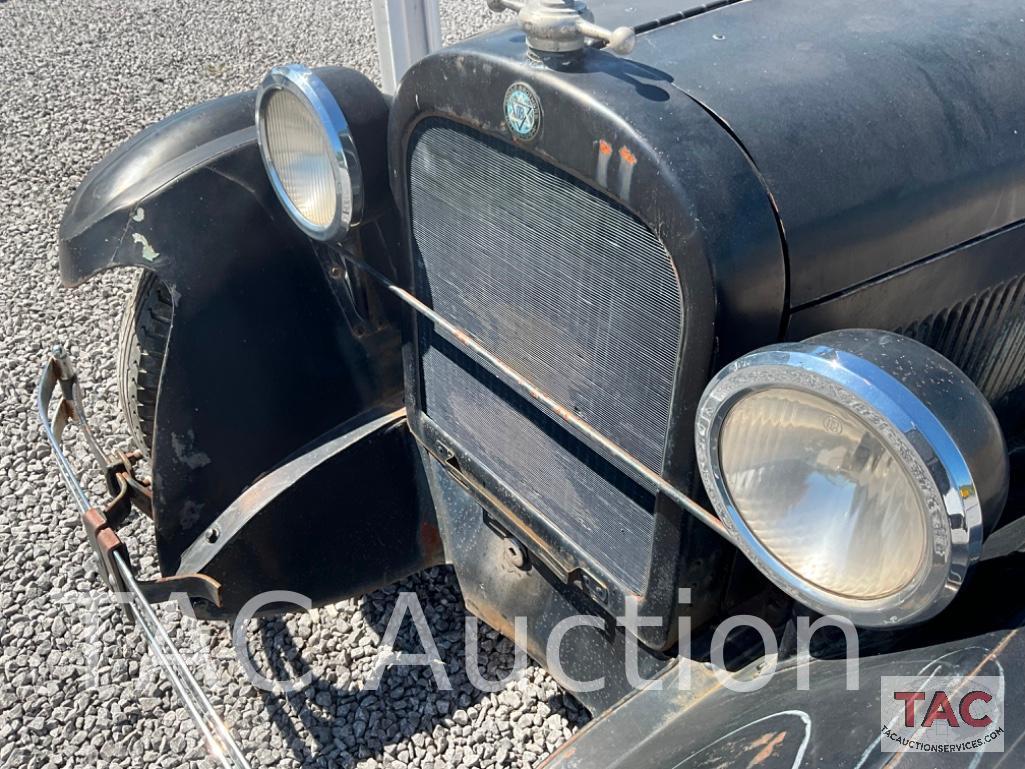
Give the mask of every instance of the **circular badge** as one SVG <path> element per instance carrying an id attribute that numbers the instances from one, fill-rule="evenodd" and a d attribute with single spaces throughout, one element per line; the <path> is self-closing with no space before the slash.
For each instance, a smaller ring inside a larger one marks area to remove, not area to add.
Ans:
<path id="1" fill-rule="evenodd" d="M 506 122 L 510 131 L 515 138 L 526 141 L 530 141 L 536 137 L 540 129 L 542 117 L 541 106 L 537 95 L 531 87 L 523 83 L 514 83 L 506 92 L 504 103 Z"/>

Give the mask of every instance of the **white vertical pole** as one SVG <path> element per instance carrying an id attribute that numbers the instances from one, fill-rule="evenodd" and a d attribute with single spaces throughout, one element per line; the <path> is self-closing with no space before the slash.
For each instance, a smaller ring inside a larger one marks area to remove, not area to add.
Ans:
<path id="1" fill-rule="evenodd" d="M 373 0 L 373 13 L 378 45 L 378 51 L 384 92 L 394 93 L 402 77 L 412 64 L 432 51 L 441 47 L 440 11 L 437 0 Z"/>

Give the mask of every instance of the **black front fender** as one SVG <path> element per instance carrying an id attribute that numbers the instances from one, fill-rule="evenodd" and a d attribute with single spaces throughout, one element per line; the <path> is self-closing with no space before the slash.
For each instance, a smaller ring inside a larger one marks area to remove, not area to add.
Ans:
<path id="1" fill-rule="evenodd" d="M 152 461 L 156 539 L 162 573 L 175 574 L 184 552 L 248 486 L 325 433 L 376 408 L 401 404 L 401 357 L 398 331 L 382 323 L 369 328 L 355 320 L 338 285 L 336 256 L 320 251 L 293 225 L 269 185 L 256 141 L 253 91 L 202 104 L 151 126 L 102 161 L 86 178 L 68 206 L 60 231 L 61 278 L 74 287 L 103 270 L 123 266 L 141 267 L 156 273 L 171 290 L 173 317 L 158 394 Z M 415 477 L 412 459 L 392 451 L 362 482 L 385 485 L 394 474 Z M 364 114 L 387 109 L 387 104 L 369 80 L 351 72 L 351 94 Z M 336 489 L 329 487 L 339 526 L 345 528 L 347 516 L 374 517 L 374 509 L 347 510 Z M 389 564 L 389 575 L 411 571 L 438 554 L 425 549 L 406 564 Z M 277 542 L 250 543 L 256 557 L 270 564 Z M 368 575 L 339 575 L 337 597 L 346 592 L 344 584 L 367 584 Z M 421 527 L 418 510 L 409 509 L 409 526 Z M 302 590 L 302 584 L 275 584 L 282 588 Z M 379 249 L 388 238 L 373 238 Z M 300 547 L 304 536 L 291 541 Z"/>
<path id="2" fill-rule="evenodd" d="M 255 92 L 249 91 L 197 105 L 167 118 L 147 128 L 119 147 L 90 171 L 74 194 L 65 212 L 60 228 L 60 269 L 62 279 L 67 286 L 77 286 L 101 271 L 116 266 L 137 266 L 155 271 L 169 284 L 174 284 L 183 262 L 149 252 L 137 236 L 145 233 L 145 203 L 152 203 L 154 216 L 161 210 L 160 193 L 167 188 L 188 181 L 188 177 L 217 166 L 218 160 L 252 151 L 256 144 L 254 118 Z M 261 164 L 242 164 L 236 167 L 242 174 L 237 180 L 249 197 L 256 197 L 259 192 L 269 191 Z"/>
<path id="3" fill-rule="evenodd" d="M 653 686 L 633 693 L 587 726 L 543 764 L 543 769 L 706 769 L 885 769 L 896 766 L 932 769 L 1019 767 L 1025 764 L 1025 713 L 1019 705 L 1025 697 L 1025 613 L 1006 587 L 1020 580 L 1025 553 L 982 562 L 971 583 L 943 614 L 928 623 L 899 630 L 862 631 L 859 635 L 860 656 L 854 655 L 855 678 L 850 678 L 845 639 L 840 632 L 821 631 L 810 643 L 810 654 L 758 660 L 737 675 L 748 682 L 764 672 L 761 688 L 746 692 L 732 690 L 715 677 L 709 664 L 683 658 Z M 881 679 L 891 676 L 918 678 L 991 676 L 1000 679 L 1002 721 L 994 726 L 1004 729 L 1003 752 L 949 752 L 903 753 L 883 752 L 882 699 L 892 702 L 893 690 Z"/>

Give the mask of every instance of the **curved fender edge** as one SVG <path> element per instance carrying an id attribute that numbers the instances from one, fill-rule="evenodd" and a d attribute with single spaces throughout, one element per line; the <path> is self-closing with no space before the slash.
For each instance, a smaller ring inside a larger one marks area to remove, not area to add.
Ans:
<path id="1" fill-rule="evenodd" d="M 160 260 L 132 230 L 131 224 L 144 222 L 147 211 L 140 204 L 187 175 L 223 156 L 234 154 L 257 142 L 254 120 L 255 91 L 249 91 L 193 106 L 148 127 L 108 155 L 87 174 L 67 206 L 59 230 L 59 258 L 62 281 L 69 287 L 78 286 L 97 273 L 114 266 L 136 266 L 154 270 L 166 280 L 169 264 Z M 252 168 L 254 180 L 239 179 L 239 183 L 256 182 L 247 191 L 253 195 L 260 187 L 263 167 Z"/>
<path id="2" fill-rule="evenodd" d="M 153 481 L 153 515 L 159 564 L 163 575 L 176 573 L 183 551 L 248 487 L 295 452 L 342 423 L 381 404 L 402 402 L 401 349 L 398 330 L 385 321 L 361 325 L 354 321 L 332 267 L 337 256 L 317 249 L 291 222 L 268 182 L 256 141 L 253 92 L 201 104 L 151 126 L 102 161 L 85 179 L 68 206 L 60 231 L 61 277 L 73 287 L 111 267 L 141 267 L 155 272 L 169 288 L 173 303 L 172 323 L 159 383 L 151 461 Z M 373 489 L 398 473 L 415 474 L 412 461 L 379 465 L 363 482 Z M 263 552 L 252 555 L 267 565 L 283 554 Z M 374 510 L 346 511 L 346 515 L 373 515 Z"/>
<path id="3" fill-rule="evenodd" d="M 843 767 L 847 769 L 885 769 L 902 757 L 893 730 L 894 677 L 916 679 L 927 692 L 930 680 L 935 688 L 947 688 L 942 682 L 954 678 L 956 685 L 948 691 L 956 709 L 955 693 L 970 686 L 975 676 L 997 681 L 992 730 L 1002 729 L 1003 750 L 988 758 L 975 753 L 937 750 L 926 754 L 923 763 L 904 755 L 907 764 L 944 769 L 983 765 L 1021 766 L 1025 757 L 1025 713 L 1011 704 L 1025 700 L 1025 615 L 1018 600 L 1009 600 L 1006 587 L 1025 567 L 1025 553 L 981 563 L 971 583 L 943 614 L 928 623 L 898 630 L 860 631 L 848 664 L 849 640 L 830 617 L 804 646 L 799 642 L 784 659 L 764 657 L 735 673 L 712 668 L 700 639 L 695 639 L 696 660 L 680 655 L 678 663 L 645 688 L 637 690 L 597 717 L 540 765 L 538 769 L 802 769 L 813 767 Z M 949 740 L 953 743 L 981 737 L 977 733 Z M 923 719 L 928 708 L 925 702 L 917 708 L 917 718 Z"/>

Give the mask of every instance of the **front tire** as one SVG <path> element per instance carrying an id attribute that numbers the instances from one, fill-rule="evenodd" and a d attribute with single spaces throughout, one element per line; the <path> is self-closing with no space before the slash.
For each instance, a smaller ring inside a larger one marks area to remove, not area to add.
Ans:
<path id="1" fill-rule="evenodd" d="M 170 331 L 173 306 L 169 289 L 154 273 L 147 272 L 139 280 L 133 298 L 125 308 L 119 332 L 117 365 L 120 400 L 133 442 L 149 458 L 153 440 L 158 386 L 163 367 L 167 341 Z"/>

